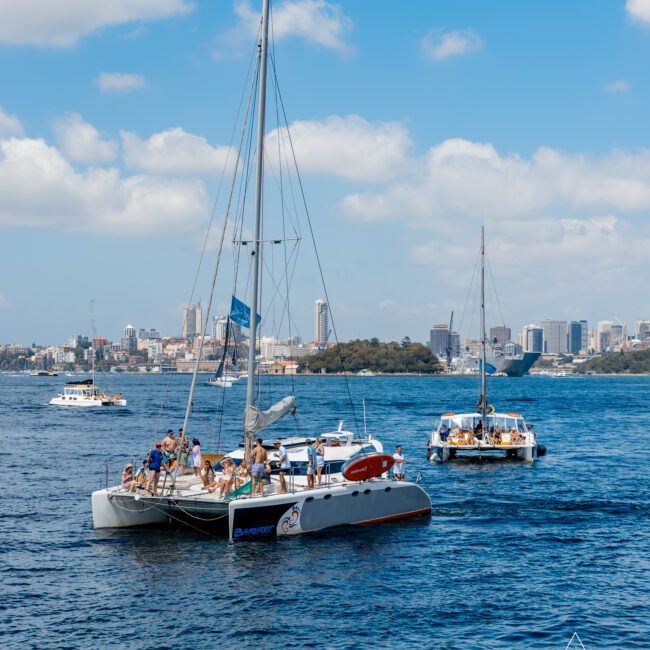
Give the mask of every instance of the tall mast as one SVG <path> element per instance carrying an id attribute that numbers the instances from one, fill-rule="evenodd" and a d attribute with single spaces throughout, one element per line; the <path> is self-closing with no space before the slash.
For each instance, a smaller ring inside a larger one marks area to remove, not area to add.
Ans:
<path id="1" fill-rule="evenodd" d="M 252 292 L 250 304 L 250 317 L 248 371 L 246 401 L 246 408 L 253 406 L 255 402 L 255 365 L 256 349 L 260 259 L 260 239 L 263 193 L 263 174 L 264 152 L 263 148 L 265 128 L 267 66 L 268 26 L 269 12 L 269 0 L 263 0 L 263 6 L 261 40 L 259 47 L 260 67 L 258 109 L 257 142 L 256 149 L 256 183 L 255 188 L 252 257 Z M 247 439 L 247 450 L 251 442 Z"/>
<path id="2" fill-rule="evenodd" d="M 92 381 L 93 387 L 95 384 L 95 349 L 94 345 L 95 335 L 94 305 L 94 298 L 91 301 L 91 371 Z"/>
<path id="3" fill-rule="evenodd" d="M 481 371 L 481 398 L 480 402 L 481 406 L 482 430 L 486 432 L 486 410 L 487 406 L 486 385 L 486 336 L 485 313 L 485 254 L 484 225 L 481 228 L 481 352 L 482 356 Z"/>

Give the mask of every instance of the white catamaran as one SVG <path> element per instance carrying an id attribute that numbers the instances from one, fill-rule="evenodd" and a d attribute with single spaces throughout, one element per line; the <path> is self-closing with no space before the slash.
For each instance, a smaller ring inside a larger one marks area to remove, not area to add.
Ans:
<path id="1" fill-rule="evenodd" d="M 380 442 L 369 437 L 357 438 L 340 425 L 338 430 L 321 436 L 321 448 L 324 465 L 320 482 L 311 487 L 309 440 L 305 438 L 284 439 L 283 443 L 292 466 L 287 471 L 287 490 L 283 491 L 281 482 L 273 475 L 261 494 L 251 495 L 251 483 L 244 471 L 241 480 L 228 484 L 224 495 L 204 490 L 200 478 L 168 474 L 163 482 L 161 495 L 139 489 L 130 490 L 122 486 L 109 487 L 92 493 L 93 522 L 96 529 L 165 524 L 174 522 L 197 526 L 223 527 L 232 540 L 249 540 L 304 533 L 347 524 L 366 524 L 421 515 L 431 512 L 431 499 L 420 486 L 412 482 L 388 480 L 386 475 L 393 458 L 385 456 Z M 249 331 L 247 383 L 243 446 L 227 454 L 242 471 L 244 459 L 250 460 L 253 439 L 264 429 L 296 409 L 296 397 L 289 395 L 265 411 L 260 408 L 256 398 L 258 317 L 261 282 L 263 177 L 269 18 L 269 0 L 264 0 L 257 57 L 258 92 L 255 161 L 255 188 L 252 240 L 244 243 L 250 252 L 250 303 L 246 309 Z M 183 423 L 184 434 L 182 442 L 188 434 L 188 424 L 203 344 L 201 337 Z M 219 264 L 218 260 L 212 278 L 212 287 L 205 319 L 207 327 Z M 276 446 L 266 439 L 262 445 L 270 450 Z M 276 451 L 269 453 L 270 461 L 279 460 Z M 346 476 L 363 476 L 365 480 L 349 480 Z M 225 472 L 217 472 L 217 482 L 226 476 Z M 360 465 L 350 471 L 352 461 Z"/>
<path id="2" fill-rule="evenodd" d="M 481 333 L 481 356 L 479 365 L 481 380 L 481 393 L 478 405 L 474 411 L 461 413 L 449 412 L 443 414 L 436 428 L 432 431 L 428 442 L 427 455 L 431 461 L 444 462 L 463 456 L 483 457 L 492 456 L 501 456 L 520 459 L 531 462 L 544 453 L 546 449 L 537 443 L 536 435 L 520 413 L 512 412 L 495 412 L 495 408 L 487 403 L 486 376 L 489 364 L 486 357 L 485 284 L 485 250 L 484 227 L 481 231 L 480 269 L 481 275 Z"/>

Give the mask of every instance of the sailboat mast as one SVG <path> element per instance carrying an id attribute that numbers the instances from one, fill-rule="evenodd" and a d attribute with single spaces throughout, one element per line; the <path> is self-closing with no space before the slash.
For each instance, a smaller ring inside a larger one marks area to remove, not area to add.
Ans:
<path id="1" fill-rule="evenodd" d="M 256 176 L 252 252 L 252 291 L 250 305 L 250 319 L 248 369 L 246 404 L 247 409 L 255 404 L 255 367 L 259 284 L 260 256 L 260 239 L 263 192 L 264 135 L 265 131 L 267 64 L 268 29 L 269 13 L 269 0 L 263 0 L 263 6 L 261 40 L 259 48 L 260 65 L 257 136 L 256 155 Z"/>
<path id="2" fill-rule="evenodd" d="M 92 381 L 93 387 L 95 384 L 95 348 L 94 344 L 95 340 L 95 330 L 94 307 L 94 298 L 91 302 L 91 371 Z"/>
<path id="3" fill-rule="evenodd" d="M 485 312 L 485 254 L 484 225 L 481 228 L 481 352 L 482 356 L 481 371 L 481 408 L 482 428 L 485 433 L 486 427 L 486 410 L 487 406 L 486 385 L 486 335 Z"/>

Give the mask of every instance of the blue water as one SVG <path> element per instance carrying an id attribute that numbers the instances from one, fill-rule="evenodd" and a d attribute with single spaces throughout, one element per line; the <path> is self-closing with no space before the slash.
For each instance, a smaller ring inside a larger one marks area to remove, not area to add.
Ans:
<path id="1" fill-rule="evenodd" d="M 107 462 L 112 483 L 127 460 L 142 460 L 158 429 L 180 426 L 189 377 L 108 376 L 103 380 L 130 400 L 125 411 L 86 412 L 46 406 L 67 379 L 0 376 L 0 437 L 3 445 L 0 503 L 0 647 L 79 648 L 234 647 L 421 648 L 564 648 L 576 630 L 587 648 L 650 648 L 648 435 L 650 431 L 650 378 L 501 378 L 492 380 L 490 401 L 500 409 L 522 411 L 550 451 L 532 467 L 514 462 L 432 465 L 425 460 L 426 438 L 434 417 L 447 410 L 464 410 L 477 402 L 477 382 L 468 378 L 352 378 L 349 383 L 362 429 L 361 399 L 366 398 L 367 426 L 391 451 L 398 442 L 404 445 L 410 479 L 420 474 L 434 504 L 431 518 L 398 524 L 342 529 L 269 542 L 237 544 L 196 531 L 93 531 L 89 494 L 103 483 Z M 222 407 L 223 390 L 199 386 L 189 433 L 200 437 L 204 450 L 220 446 L 233 447 L 239 442 L 244 385 L 234 386 Z M 296 378 L 300 431 L 311 433 L 334 429 L 339 418 L 354 427 L 343 378 Z M 290 389 L 286 379 L 273 378 L 261 384 L 264 404 Z M 295 433 L 291 418 L 275 429 Z"/>

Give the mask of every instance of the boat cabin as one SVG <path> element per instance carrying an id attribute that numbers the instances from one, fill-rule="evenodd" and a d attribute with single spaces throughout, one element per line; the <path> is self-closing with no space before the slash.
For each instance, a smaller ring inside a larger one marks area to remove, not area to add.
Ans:
<path id="1" fill-rule="evenodd" d="M 480 413 L 467 413 L 463 414 L 449 413 L 443 414 L 437 429 L 439 439 L 442 443 L 473 445 L 476 437 L 480 436 L 487 442 L 499 445 L 509 445 L 526 444 L 529 429 L 521 413 L 494 413 L 486 416 L 486 431 L 482 432 L 482 418 Z"/>
<path id="2" fill-rule="evenodd" d="M 64 386 L 64 394 L 61 399 L 77 400 L 82 399 L 86 400 L 95 399 L 100 399 L 100 395 L 98 387 L 94 386 L 85 386 L 73 385 L 73 386 Z"/>

